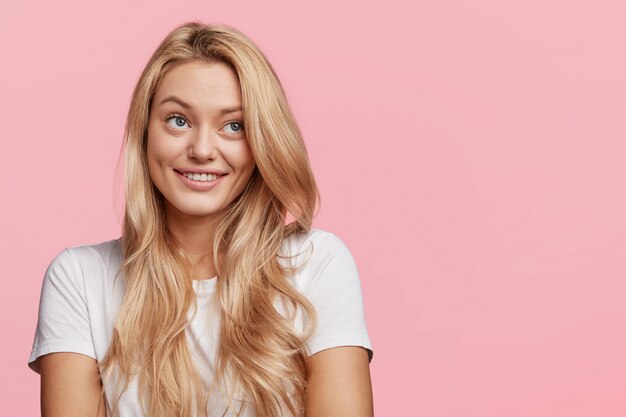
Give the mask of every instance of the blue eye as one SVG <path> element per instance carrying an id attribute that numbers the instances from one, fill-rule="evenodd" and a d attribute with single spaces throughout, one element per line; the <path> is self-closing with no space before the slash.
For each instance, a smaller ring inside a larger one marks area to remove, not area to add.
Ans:
<path id="1" fill-rule="evenodd" d="M 231 121 L 226 124 L 226 126 L 231 126 L 231 130 L 232 129 L 234 134 L 240 134 L 244 129 L 243 124 L 239 121 Z"/>
<path id="2" fill-rule="evenodd" d="M 183 117 L 175 114 L 170 116 L 166 119 L 166 122 L 169 122 L 170 119 L 175 119 L 175 123 L 177 128 L 179 128 L 184 127 L 185 123 L 187 123 L 186 119 Z M 172 127 L 175 127 L 171 125 L 169 125 Z"/>

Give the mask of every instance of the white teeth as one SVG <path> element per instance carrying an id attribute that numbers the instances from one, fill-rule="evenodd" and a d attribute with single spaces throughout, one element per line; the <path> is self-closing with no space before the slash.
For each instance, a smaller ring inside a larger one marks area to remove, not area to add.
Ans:
<path id="1" fill-rule="evenodd" d="M 194 173 L 186 173 L 182 175 L 191 180 L 202 181 L 208 182 L 216 180 L 218 176 L 214 174 L 208 174 L 202 173 L 204 174 Z"/>

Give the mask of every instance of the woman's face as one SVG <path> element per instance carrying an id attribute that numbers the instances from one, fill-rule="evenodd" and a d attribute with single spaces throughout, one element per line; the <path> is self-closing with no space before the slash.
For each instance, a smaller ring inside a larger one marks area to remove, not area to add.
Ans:
<path id="1" fill-rule="evenodd" d="M 193 61 L 177 65 L 168 71 L 162 79 L 152 101 L 148 128 L 147 157 L 150 176 L 155 185 L 165 198 L 167 212 L 177 211 L 176 215 L 209 216 L 218 214 L 242 193 L 256 165 L 244 131 L 239 82 L 236 73 L 224 63 L 208 63 L 201 61 Z"/>

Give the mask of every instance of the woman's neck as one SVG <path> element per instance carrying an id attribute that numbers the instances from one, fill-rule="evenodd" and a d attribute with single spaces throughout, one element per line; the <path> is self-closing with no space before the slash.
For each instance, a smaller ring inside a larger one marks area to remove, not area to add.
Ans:
<path id="1" fill-rule="evenodd" d="M 178 241 L 179 241 L 192 260 L 193 268 L 193 279 L 207 279 L 216 276 L 216 268 L 214 264 L 213 254 L 214 238 L 216 229 L 219 223 L 219 219 L 215 217 L 209 217 L 191 216 L 178 213 L 173 215 L 168 212 L 167 223 L 167 227 L 170 234 Z"/>

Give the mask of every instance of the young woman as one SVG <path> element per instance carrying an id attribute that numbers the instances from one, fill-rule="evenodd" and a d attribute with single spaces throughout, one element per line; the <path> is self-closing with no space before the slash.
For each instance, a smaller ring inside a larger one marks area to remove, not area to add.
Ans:
<path id="1" fill-rule="evenodd" d="M 134 90 L 125 128 L 125 214 L 122 237 L 97 244 L 66 248 L 53 259 L 44 275 L 37 327 L 28 365 L 41 376 L 41 410 L 44 417 L 99 417 L 250 416 L 365 417 L 374 415 L 369 367 L 373 353 L 365 323 L 359 275 L 352 255 L 340 238 L 327 231 L 311 228 L 315 208 L 320 199 L 300 131 L 291 113 L 280 82 L 263 53 L 244 34 L 226 25 L 188 22 L 169 33 L 148 62 Z"/>

